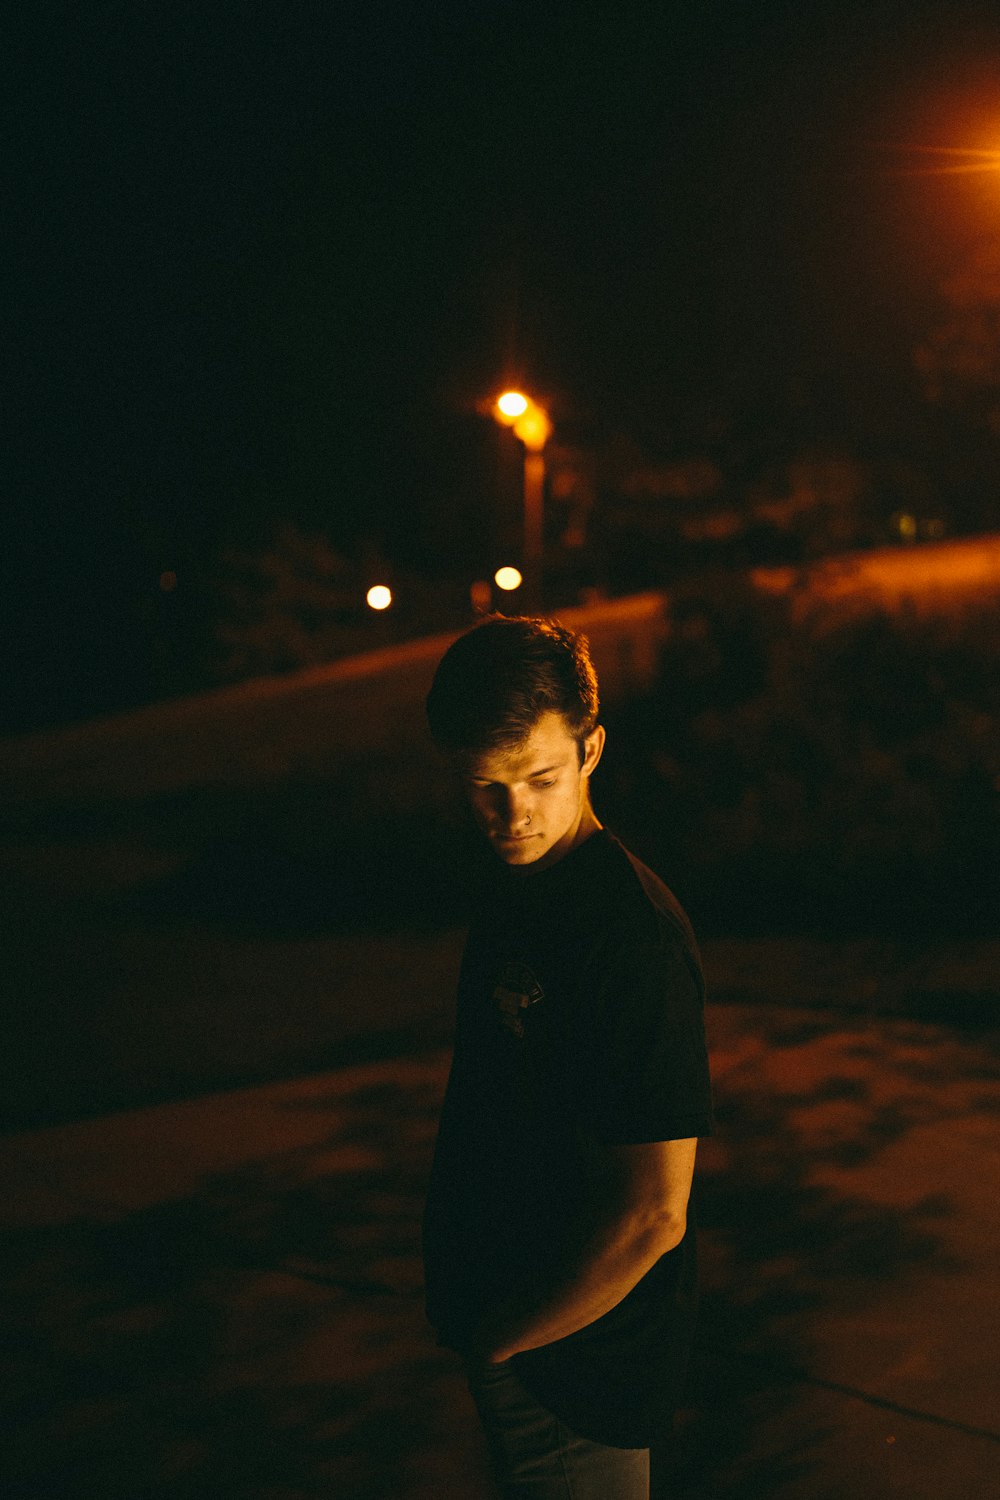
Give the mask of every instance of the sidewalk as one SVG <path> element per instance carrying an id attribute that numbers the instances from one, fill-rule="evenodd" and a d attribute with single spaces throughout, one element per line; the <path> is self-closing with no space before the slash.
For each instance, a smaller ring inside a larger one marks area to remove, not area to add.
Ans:
<path id="1" fill-rule="evenodd" d="M 418 1218 L 448 1056 L 439 1046 L 422 1054 L 0 1138 L 0 1178 L 13 1312 L 8 1318 L 3 1382 L 13 1435 L 4 1496 L 115 1500 L 291 1500 L 321 1494 L 343 1500 L 476 1500 L 489 1494 L 477 1434 L 452 1356 L 435 1348 L 423 1323 L 419 1291 Z M 672 1465 L 673 1500 L 977 1500 L 996 1492 L 1000 1466 L 995 1334 L 1000 1273 L 996 1048 L 985 1038 L 911 1020 L 731 1003 L 709 1007 L 719 1132 L 699 1150 L 704 1300 L 700 1354 Z"/>

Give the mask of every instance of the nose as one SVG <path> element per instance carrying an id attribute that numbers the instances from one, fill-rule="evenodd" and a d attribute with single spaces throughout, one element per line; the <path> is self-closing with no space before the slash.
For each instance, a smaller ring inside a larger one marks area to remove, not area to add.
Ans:
<path id="1" fill-rule="evenodd" d="M 529 798 L 510 789 L 500 789 L 496 805 L 496 813 L 499 821 L 505 829 L 514 832 L 522 832 L 528 821 L 531 811 Z"/>

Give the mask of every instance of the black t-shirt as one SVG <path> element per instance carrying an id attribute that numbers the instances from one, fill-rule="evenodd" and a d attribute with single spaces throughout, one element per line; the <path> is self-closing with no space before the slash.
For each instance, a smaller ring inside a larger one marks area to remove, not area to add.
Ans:
<path id="1" fill-rule="evenodd" d="M 592 1189 L 594 1145 L 640 1143 L 707 1135 L 713 1126 L 703 1021 L 703 985 L 695 941 L 685 913 L 665 884 L 602 829 L 548 869 L 521 875 L 498 865 L 470 930 L 460 976 L 454 1057 L 441 1119 L 424 1222 L 427 1314 L 443 1344 L 462 1351 L 481 1317 L 526 1281 L 544 1284 L 548 1268 L 555 1268 Z M 643 1447 L 666 1434 L 684 1375 L 696 1306 L 694 1219 L 689 1210 L 687 1234 L 612 1311 L 575 1333 L 513 1358 L 519 1379 L 572 1429 L 596 1442 Z"/>

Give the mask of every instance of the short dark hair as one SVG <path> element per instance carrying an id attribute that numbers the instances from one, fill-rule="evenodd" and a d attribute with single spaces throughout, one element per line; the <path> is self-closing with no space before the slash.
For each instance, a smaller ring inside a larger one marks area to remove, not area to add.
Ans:
<path id="1" fill-rule="evenodd" d="M 583 742 L 596 726 L 599 708 L 598 684 L 586 637 L 549 618 L 488 616 L 452 643 L 439 663 L 425 707 L 433 740 L 445 752 L 470 755 L 517 745 L 525 740 L 542 713 L 559 712 L 579 747 L 581 763 L 584 755 Z"/>

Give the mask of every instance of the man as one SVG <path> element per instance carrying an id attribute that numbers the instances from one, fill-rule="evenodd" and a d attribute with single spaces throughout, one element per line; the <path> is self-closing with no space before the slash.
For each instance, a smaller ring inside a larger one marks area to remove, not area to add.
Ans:
<path id="1" fill-rule="evenodd" d="M 427 1311 L 441 1343 L 462 1353 L 502 1494 L 546 1500 L 638 1500 L 649 1493 L 649 1446 L 668 1433 L 685 1369 L 695 1309 L 694 1229 L 688 1210 L 697 1136 L 711 1132 L 711 1108 L 702 1016 L 703 984 L 688 918 L 666 886 L 602 827 L 591 805 L 590 780 L 604 748 L 596 678 L 585 639 L 549 620 L 490 617 L 454 642 L 440 662 L 427 703 L 428 721 L 493 856 L 467 941 L 460 977 L 454 1057 L 441 1119 L 424 1222 Z"/>

